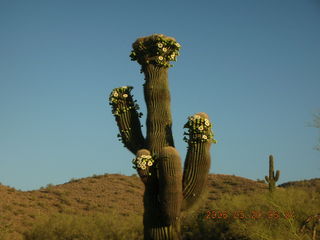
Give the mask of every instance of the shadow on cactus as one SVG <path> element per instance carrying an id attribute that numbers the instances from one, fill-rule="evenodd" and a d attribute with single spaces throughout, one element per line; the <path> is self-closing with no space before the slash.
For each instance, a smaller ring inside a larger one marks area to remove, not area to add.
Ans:
<path id="1" fill-rule="evenodd" d="M 170 95 L 168 83 L 168 69 L 172 66 L 169 61 L 175 61 L 181 47 L 175 39 L 161 34 L 155 34 L 150 36 L 137 39 L 132 45 L 131 60 L 136 61 L 141 65 L 141 72 L 145 75 L 144 93 L 147 109 L 146 125 L 147 129 L 145 138 L 142 133 L 140 119 L 142 114 L 138 112 L 139 108 L 131 93 L 132 87 L 127 86 L 114 89 L 110 95 L 109 101 L 119 129 L 120 134 L 118 135 L 124 146 L 136 156 L 132 162 L 145 186 L 144 200 L 144 214 L 143 218 L 144 230 L 144 239 L 162 240 L 169 239 L 181 239 L 180 220 L 182 211 L 189 209 L 199 200 L 204 191 L 210 166 L 210 148 L 212 143 L 216 143 L 212 129 L 212 125 L 206 113 L 198 113 L 190 117 L 184 127 L 187 128 L 184 139 L 189 144 L 183 170 L 180 156 L 174 145 L 172 133 L 172 120 L 170 108 Z"/>

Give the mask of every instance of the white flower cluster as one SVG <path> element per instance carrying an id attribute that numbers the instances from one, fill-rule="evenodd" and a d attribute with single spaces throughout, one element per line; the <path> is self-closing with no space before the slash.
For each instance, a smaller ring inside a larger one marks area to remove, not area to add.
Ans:
<path id="1" fill-rule="evenodd" d="M 114 115 L 118 115 L 125 112 L 129 111 L 131 109 L 139 110 L 139 105 L 134 103 L 137 101 L 133 101 L 132 98 L 129 98 L 130 94 L 130 93 L 133 88 L 132 86 L 121 86 L 123 87 L 116 88 L 112 91 L 109 97 L 109 104 L 112 106 Z M 139 113 L 139 117 L 141 117 L 141 115 L 143 114 Z M 122 105 L 122 107 L 121 108 L 118 106 Z"/>
<path id="2" fill-rule="evenodd" d="M 115 90 L 114 90 L 112 95 L 114 96 L 112 97 L 116 97 L 116 98 L 121 96 L 120 93 L 119 93 Z M 128 96 L 129 95 L 125 93 L 123 94 L 122 95 L 123 98 L 127 98 Z"/>
<path id="3" fill-rule="evenodd" d="M 158 53 L 162 52 L 163 53 L 163 57 L 162 55 L 158 56 L 158 60 L 161 62 L 166 60 L 166 56 L 165 56 L 169 49 L 166 47 L 164 47 L 164 43 L 160 42 L 158 42 L 157 45 L 159 51 L 157 51 Z M 168 57 L 167 55 L 167 60 L 170 61 L 176 61 L 176 56 L 180 55 L 178 51 L 173 51 Z M 179 50 L 181 46 L 179 43 L 176 42 L 172 45 L 174 46 Z"/>
<path id="4" fill-rule="evenodd" d="M 130 55 L 132 61 L 138 61 L 138 63 L 142 65 L 147 64 L 152 64 L 163 67 L 170 67 L 174 66 L 170 64 L 170 61 L 176 61 L 177 56 L 179 56 L 179 51 L 182 46 L 172 38 L 166 37 L 163 35 L 151 35 L 153 36 L 146 37 L 141 39 L 133 45 L 133 50 Z"/>
<path id="5" fill-rule="evenodd" d="M 212 137 L 214 137 L 214 135 L 211 129 L 212 127 L 211 123 L 210 123 L 209 119 L 205 118 L 203 118 L 199 115 L 195 114 L 195 115 L 189 117 L 187 122 L 184 127 L 189 129 L 189 131 L 184 133 L 184 135 L 189 136 L 189 138 L 185 137 L 184 138 L 185 141 L 192 144 L 194 143 L 201 142 L 206 142 L 210 141 L 216 144 L 216 140 Z"/>
<path id="6" fill-rule="evenodd" d="M 133 168 L 136 169 L 140 169 L 145 170 L 148 168 L 146 167 L 150 167 L 154 164 L 154 160 L 151 155 L 141 155 L 141 156 L 136 158 L 132 160 L 133 165 L 134 164 Z"/>
<path id="7" fill-rule="evenodd" d="M 128 93 L 132 90 L 133 87 L 127 86 L 124 86 L 117 88 L 112 91 L 111 96 L 112 97 L 117 98 L 123 96 L 121 97 L 126 98 L 128 97 Z"/>

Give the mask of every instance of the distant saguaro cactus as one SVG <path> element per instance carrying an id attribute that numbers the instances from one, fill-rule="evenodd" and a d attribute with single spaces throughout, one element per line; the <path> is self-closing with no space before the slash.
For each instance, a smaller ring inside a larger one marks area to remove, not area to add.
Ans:
<path id="1" fill-rule="evenodd" d="M 266 182 L 269 184 L 269 191 L 272 192 L 274 191 L 276 186 L 275 184 L 278 180 L 280 175 L 280 171 L 278 169 L 274 175 L 274 162 L 273 157 L 271 154 L 269 157 L 269 176 L 270 177 L 266 176 L 265 177 Z"/>
<path id="2" fill-rule="evenodd" d="M 139 38 L 132 44 L 131 60 L 136 61 L 141 65 L 141 72 L 145 75 L 144 94 L 147 110 L 146 128 L 147 126 L 146 138 L 142 135 L 140 120 L 142 114 L 137 112 L 139 108 L 131 93 L 132 87 L 128 86 L 116 88 L 111 92 L 109 100 L 120 132 L 119 137 L 124 144 L 136 157 L 132 162 L 145 186 L 144 200 L 144 240 L 152 240 L 181 239 L 180 222 L 181 211 L 190 208 L 199 198 L 205 187 L 210 166 L 210 150 L 211 142 L 215 143 L 212 126 L 206 113 L 199 113 L 189 117 L 184 127 L 188 129 L 184 139 L 188 144 L 188 150 L 183 171 L 182 169 L 180 156 L 175 148 L 171 129 L 172 123 L 170 108 L 170 95 L 168 83 L 168 68 L 172 66 L 169 61 L 175 61 L 179 54 L 180 44 L 173 38 L 160 34 L 155 34 L 150 36 Z"/>

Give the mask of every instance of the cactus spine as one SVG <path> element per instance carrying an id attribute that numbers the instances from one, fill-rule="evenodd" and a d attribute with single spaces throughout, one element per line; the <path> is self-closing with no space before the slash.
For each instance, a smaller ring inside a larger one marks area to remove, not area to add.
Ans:
<path id="1" fill-rule="evenodd" d="M 169 61 L 175 61 L 180 49 L 180 44 L 173 38 L 160 34 L 155 34 L 147 37 L 138 38 L 132 45 L 131 60 L 136 61 L 141 65 L 141 72 L 145 75 L 144 94 L 147 109 L 146 130 L 146 138 L 142 134 L 141 129 L 139 108 L 131 93 L 132 87 L 127 86 L 114 89 L 111 93 L 109 99 L 120 133 L 118 136 L 126 148 L 136 156 L 132 162 L 145 186 L 144 200 L 144 215 L 143 219 L 145 240 L 151 240 L 181 239 L 180 224 L 181 211 L 188 209 L 197 201 L 205 188 L 210 165 L 210 145 L 216 142 L 212 130 L 212 125 L 207 114 L 199 113 L 189 117 L 184 127 L 187 128 L 185 140 L 188 144 L 188 150 L 183 170 L 181 164 L 181 159 L 178 152 L 175 148 L 172 133 L 172 120 L 170 108 L 170 96 L 168 80 L 168 68 L 172 66 Z"/>
<path id="2" fill-rule="evenodd" d="M 276 186 L 275 184 L 278 180 L 280 175 L 280 171 L 278 169 L 274 175 L 274 162 L 273 157 L 271 154 L 269 157 L 269 176 L 270 177 L 266 176 L 265 177 L 266 182 L 269 184 L 269 191 L 272 192 L 274 191 Z"/>

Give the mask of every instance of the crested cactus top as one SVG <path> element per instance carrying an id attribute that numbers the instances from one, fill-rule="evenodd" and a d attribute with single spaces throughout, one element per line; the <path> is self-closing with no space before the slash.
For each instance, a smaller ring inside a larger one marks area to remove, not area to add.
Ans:
<path id="1" fill-rule="evenodd" d="M 169 61 L 176 61 L 177 56 L 179 55 L 179 51 L 181 46 L 174 38 L 166 36 L 162 34 L 153 34 L 153 35 L 145 37 L 138 38 L 132 45 L 133 49 L 130 55 L 132 61 L 136 61 L 143 66 L 147 64 L 152 64 L 158 66 L 167 68 L 172 66 Z"/>

